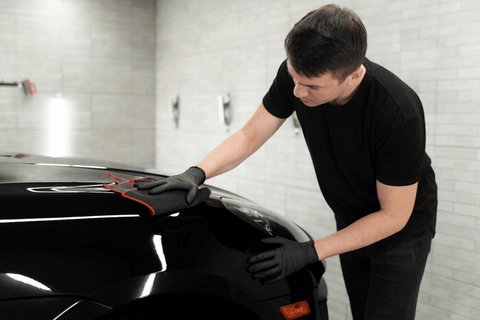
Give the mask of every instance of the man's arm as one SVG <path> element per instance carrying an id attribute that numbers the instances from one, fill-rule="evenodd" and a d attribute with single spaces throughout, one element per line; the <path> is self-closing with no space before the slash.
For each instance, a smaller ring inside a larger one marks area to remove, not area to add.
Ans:
<path id="1" fill-rule="evenodd" d="M 299 270 L 304 267 L 321 259 L 362 248 L 379 241 L 401 230 L 406 224 L 412 212 L 416 196 L 417 183 L 410 186 L 395 187 L 386 185 L 377 181 L 377 192 L 380 203 L 381 209 L 358 220 L 346 228 L 314 242 L 312 241 L 302 243 L 280 238 L 271 238 L 263 241 L 272 244 L 281 245 L 275 249 L 257 254 L 249 259 L 250 266 L 248 271 L 253 273 L 253 277 L 261 279 L 265 284 L 275 282 Z"/>
<path id="2" fill-rule="evenodd" d="M 224 173 L 236 167 L 261 147 L 278 129 L 285 121 L 270 114 L 261 103 L 255 112 L 242 129 L 235 133 L 225 140 L 197 165 L 204 170 L 207 179 Z"/>
<path id="3" fill-rule="evenodd" d="M 315 246 L 319 259 L 323 259 L 335 255 L 366 247 L 400 231 L 404 228 L 412 213 L 416 197 L 417 187 L 418 183 L 408 186 L 389 186 L 377 181 L 377 193 L 380 204 L 380 210 L 363 217 L 347 227 L 339 231 L 328 236 L 315 241 Z"/>
<path id="4" fill-rule="evenodd" d="M 189 205 L 197 195 L 198 187 L 208 179 L 233 169 L 246 159 L 257 150 L 275 133 L 285 120 L 276 117 L 270 114 L 265 108 L 262 103 L 243 128 L 228 138 L 209 154 L 195 167 L 190 168 L 182 174 L 176 175 L 163 179 L 146 182 L 141 182 L 135 183 L 135 187 L 141 190 L 150 189 L 149 194 L 157 194 L 173 190 L 187 190 L 186 200 Z"/>

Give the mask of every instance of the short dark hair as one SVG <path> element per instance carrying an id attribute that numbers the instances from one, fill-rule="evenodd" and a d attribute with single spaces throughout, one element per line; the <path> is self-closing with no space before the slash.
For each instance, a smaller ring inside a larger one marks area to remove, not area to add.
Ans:
<path id="1" fill-rule="evenodd" d="M 300 21 L 296 23 L 285 39 L 285 46 L 288 60 L 296 72 L 308 78 L 318 77 L 330 72 L 341 84 L 352 73 L 360 67 L 365 57 L 367 48 L 367 34 L 366 29 L 358 15 L 351 10 L 334 5 L 326 5 L 305 15 Z"/>

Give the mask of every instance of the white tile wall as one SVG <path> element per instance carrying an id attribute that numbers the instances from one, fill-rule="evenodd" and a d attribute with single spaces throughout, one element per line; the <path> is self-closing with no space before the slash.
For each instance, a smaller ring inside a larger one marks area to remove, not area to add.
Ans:
<path id="1" fill-rule="evenodd" d="M 67 103 L 70 115 L 68 119 L 68 149 L 65 155 L 70 156 L 120 161 L 146 167 L 154 166 L 155 150 L 155 12 L 156 2 L 152 0 L 20 0 L 14 1 L 0 0 L 0 81 L 11 82 L 30 78 L 38 87 L 38 95 L 27 99 L 19 89 L 0 86 L 0 149 L 31 153 L 49 153 L 47 111 L 50 101 L 57 92 L 61 92 Z"/>
<path id="2" fill-rule="evenodd" d="M 424 103 L 427 119 L 428 147 L 438 178 L 440 200 L 437 235 L 435 239 L 421 291 L 417 319 L 480 319 L 480 95 L 480 2 L 476 0 L 344 0 L 337 3 L 350 7 L 362 17 L 369 33 L 368 58 L 384 65 L 400 76 L 416 90 Z M 258 105 L 273 80 L 279 64 L 284 58 L 283 39 L 294 23 L 309 11 L 329 2 L 324 1 L 250 0 L 157 0 L 157 55 L 156 78 L 157 107 L 156 166 L 170 173 L 177 173 L 196 163 L 220 142 L 244 124 Z M 212 179 L 210 183 L 236 191 L 297 221 L 314 235 L 320 237 L 334 231 L 334 220 L 318 189 L 309 157 L 302 136 L 294 134 L 290 119 L 265 146 L 238 168 L 224 176 Z M 332 319 L 351 319 L 337 258 L 330 258 L 326 277 L 330 291 L 329 306 Z M 232 95 L 233 121 L 229 132 L 218 122 L 216 96 L 228 92 Z M 180 98 L 180 127 L 175 129 L 169 110 L 169 99 L 178 94 Z M 0 37 L 0 42 L 12 39 Z"/>

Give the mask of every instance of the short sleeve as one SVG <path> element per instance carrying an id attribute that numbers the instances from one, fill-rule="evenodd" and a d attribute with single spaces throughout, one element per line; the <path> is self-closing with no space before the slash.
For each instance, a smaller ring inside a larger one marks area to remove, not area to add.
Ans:
<path id="1" fill-rule="evenodd" d="M 424 166 L 425 150 L 425 128 L 422 121 L 417 118 L 413 118 L 397 123 L 391 124 L 384 134 L 379 135 L 376 144 L 376 155 L 377 177 L 378 181 L 387 185 L 398 186 L 410 185 L 418 182 Z"/>
<path id="2" fill-rule="evenodd" d="M 286 60 L 280 65 L 277 75 L 272 84 L 269 90 L 262 100 L 263 104 L 269 113 L 273 115 L 278 118 L 286 119 L 293 113 L 294 109 L 294 97 L 293 93 L 294 85 L 293 81 L 288 72 Z"/>

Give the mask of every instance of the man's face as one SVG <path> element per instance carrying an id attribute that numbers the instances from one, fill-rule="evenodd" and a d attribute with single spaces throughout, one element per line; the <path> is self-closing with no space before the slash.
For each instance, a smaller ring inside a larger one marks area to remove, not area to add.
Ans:
<path id="1" fill-rule="evenodd" d="M 331 73 L 328 73 L 319 77 L 309 78 L 302 76 L 295 71 L 288 61 L 287 63 L 288 70 L 295 84 L 294 95 L 302 101 L 306 106 L 313 107 L 326 103 L 337 104 L 342 104 L 341 101 L 347 93 L 348 89 L 345 80 L 341 85 L 338 80 L 332 77 Z"/>

